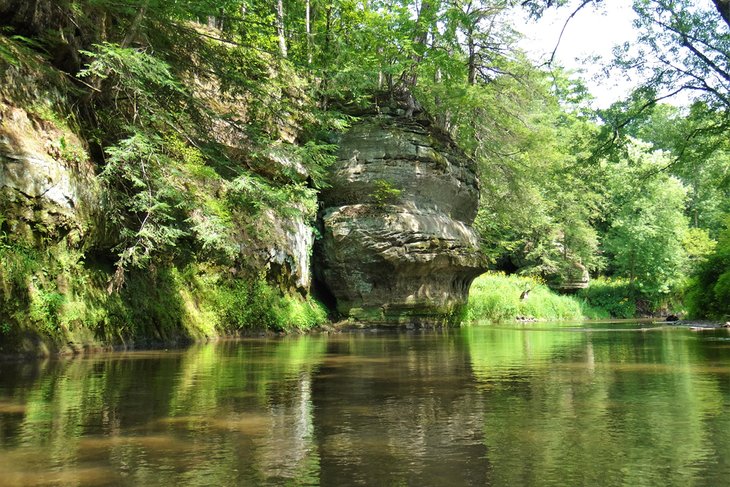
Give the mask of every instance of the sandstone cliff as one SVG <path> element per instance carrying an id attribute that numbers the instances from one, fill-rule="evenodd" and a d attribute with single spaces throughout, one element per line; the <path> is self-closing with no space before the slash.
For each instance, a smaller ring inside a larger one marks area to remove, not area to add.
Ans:
<path id="1" fill-rule="evenodd" d="M 486 262 L 479 250 L 477 236 L 471 227 L 477 211 L 479 190 L 474 162 L 457 149 L 447 136 L 432 128 L 425 118 L 416 119 L 386 116 L 364 118 L 341 139 L 338 161 L 331 168 L 331 187 L 321 195 L 322 209 L 320 219 L 323 236 L 317 247 L 316 274 L 335 299 L 338 312 L 348 318 L 369 323 L 426 325 L 447 324 L 457 321 L 466 302 L 471 281 L 485 270 Z"/>

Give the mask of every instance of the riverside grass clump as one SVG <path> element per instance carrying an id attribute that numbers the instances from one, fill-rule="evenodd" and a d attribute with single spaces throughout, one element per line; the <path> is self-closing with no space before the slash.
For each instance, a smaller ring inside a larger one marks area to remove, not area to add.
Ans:
<path id="1" fill-rule="evenodd" d="M 467 310 L 467 317 L 469 321 L 484 321 L 497 322 L 514 320 L 518 317 L 528 317 L 544 321 L 550 321 L 592 319 L 609 318 L 608 314 L 591 308 L 582 300 L 573 296 L 560 295 L 554 292 L 550 288 L 537 278 L 491 272 L 483 275 L 476 279 L 471 288 Z M 525 299 L 519 299 L 524 290 L 529 290 L 529 296 Z"/>
<path id="2" fill-rule="evenodd" d="M 304 298 L 294 295 L 282 293 L 261 278 L 253 281 L 237 280 L 224 280 L 213 288 L 213 303 L 222 328 L 238 332 L 245 330 L 255 330 L 264 329 L 278 331 L 306 330 L 325 323 L 328 319 L 326 309 L 321 303 L 310 297 Z"/>

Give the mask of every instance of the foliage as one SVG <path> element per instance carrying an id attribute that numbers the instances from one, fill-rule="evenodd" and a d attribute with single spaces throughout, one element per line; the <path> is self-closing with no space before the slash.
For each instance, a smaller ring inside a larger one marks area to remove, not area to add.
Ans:
<path id="1" fill-rule="evenodd" d="M 572 280 L 576 267 L 596 271 L 604 266 L 598 251 L 598 236 L 594 223 L 600 216 L 602 197 L 600 190 L 600 171 L 597 167 L 580 164 L 594 130 L 576 109 L 565 110 L 559 98 L 551 93 L 546 80 L 533 75 L 531 90 L 525 91 L 516 83 L 516 94 L 496 103 L 505 103 L 504 113 L 512 114 L 506 125 L 498 110 L 488 116 L 491 121 L 477 126 L 488 134 L 506 134 L 497 138 L 475 134 L 475 139 L 483 141 L 474 149 L 483 173 L 482 200 L 476 225 L 486 243 L 485 250 L 499 268 L 518 269 L 523 274 L 537 275 L 556 283 Z M 577 94 L 581 87 L 572 87 L 559 97 L 567 97 Z M 526 106 L 522 108 L 514 103 L 515 97 Z M 485 105 L 495 105 L 490 99 Z"/>
<path id="2" fill-rule="evenodd" d="M 396 203 L 400 197 L 402 190 L 396 188 L 387 180 L 380 179 L 373 182 L 374 183 L 375 188 L 371 195 L 372 200 L 378 208 L 383 208 L 388 205 Z"/>
<path id="3" fill-rule="evenodd" d="M 471 288 L 467 313 L 468 319 L 474 321 L 490 321 L 495 322 L 513 320 L 517 317 L 528 317 L 540 320 L 576 320 L 599 317 L 600 313 L 592 309 L 580 300 L 570 296 L 559 295 L 550 290 L 543 282 L 535 278 L 505 275 L 504 273 L 488 273 L 476 279 Z M 526 289 L 530 292 L 526 299 L 520 299 Z"/>
<path id="4" fill-rule="evenodd" d="M 725 216 L 725 228 L 720 234 L 715 249 L 704 261 L 699 264 L 693 277 L 689 284 L 687 294 L 687 305 L 689 313 L 694 316 L 706 316 L 726 320 L 730 313 L 730 218 Z"/>
<path id="5" fill-rule="evenodd" d="M 170 184 L 170 173 L 174 168 L 173 162 L 163 150 L 161 139 L 148 137 L 146 134 L 138 133 L 120 142 L 118 146 L 108 149 L 107 164 L 101 174 L 101 180 L 111 187 L 119 187 L 116 191 L 110 193 L 107 211 L 111 224 L 121 227 L 120 259 L 117 265 L 119 269 L 131 267 L 144 267 L 151 261 L 155 253 L 164 254 L 174 250 L 178 241 L 188 233 L 181 225 L 183 211 L 185 207 L 184 192 Z"/>
<path id="6" fill-rule="evenodd" d="M 39 324 L 43 330 L 50 334 L 58 331 L 59 319 L 59 312 L 65 300 L 63 295 L 55 291 L 36 290 L 31 299 L 28 316 L 31 321 Z"/>
<path id="7" fill-rule="evenodd" d="M 83 91 L 72 101 L 84 116 L 81 131 L 86 137 L 103 186 L 103 218 L 83 249 L 64 241 L 23 243 L 14 236 L 2 240 L 2 322 L 12 327 L 24 326 L 63 342 L 63 337 L 85 329 L 108 341 L 148 338 L 158 340 L 216 335 L 230 330 L 221 313 L 246 313 L 246 320 L 238 319 L 237 332 L 247 327 L 289 329 L 310 327 L 326 319 L 322 306 L 287 294 L 265 282 L 259 274 L 266 264 L 261 249 L 271 244 L 279 225 L 296 218 L 311 224 L 316 211 L 316 191 L 325 185 L 325 168 L 335 159 L 331 133 L 346 128 L 349 119 L 334 112 L 319 112 L 307 97 L 304 79 L 290 66 L 257 49 L 265 35 L 255 35 L 249 25 L 240 24 L 216 33 L 195 22 L 224 12 L 240 14 L 240 2 L 146 2 L 125 4 L 103 0 L 74 0 L 58 6 L 76 28 L 83 31 L 84 43 L 78 53 L 86 64 L 77 72 Z M 240 301 L 218 310 L 214 306 L 233 284 L 220 276 L 224 269 L 231 270 L 251 298 L 245 311 Z M 52 147 L 59 159 L 76 164 L 87 161 L 87 153 L 65 137 Z M 19 49 L 43 49 L 50 44 L 9 42 L 3 36 L 2 55 L 11 66 Z M 33 114 L 62 128 L 67 122 L 42 103 Z M 271 145 L 278 145 L 285 157 L 270 157 Z M 108 263 L 110 252 L 118 255 L 111 272 Z M 42 42 L 55 43 L 52 31 Z M 33 323 L 24 323 L 24 312 Z"/>
<path id="8" fill-rule="evenodd" d="M 105 146 L 106 158 L 101 177 L 106 189 L 110 231 L 118 232 L 116 251 L 119 256 L 110 289 L 120 289 L 126 271 L 135 268 L 147 268 L 159 261 L 164 264 L 176 259 L 198 259 L 229 265 L 242 258 L 235 229 L 255 225 L 257 233 L 265 235 L 264 223 L 269 220 L 257 218 L 262 210 L 272 209 L 286 219 L 301 214 L 307 221 L 314 217 L 316 188 L 322 187 L 324 170 L 333 159 L 334 145 L 310 140 L 299 146 L 280 144 L 283 156 L 274 159 L 279 168 L 272 174 L 270 158 L 267 167 L 257 165 L 258 150 L 251 150 L 244 162 L 221 142 L 219 124 L 228 122 L 227 114 L 216 113 L 207 100 L 183 86 L 182 74 L 165 61 L 142 50 L 106 43 L 95 46 L 97 50 L 85 52 L 94 60 L 79 74 L 104 87 L 104 95 L 94 102 L 100 106 L 97 119 L 105 134 L 99 142 L 111 137 L 114 142 Z M 250 145 L 270 143 L 270 134 L 243 129 L 235 122 L 227 127 L 240 137 L 255 137 Z M 218 81 L 233 100 L 244 92 L 243 80 L 235 78 Z M 315 188 L 310 188 L 302 181 L 307 176 Z M 114 99 L 113 109 L 109 103 L 109 96 Z"/>
<path id="9" fill-rule="evenodd" d="M 660 173 L 652 174 L 652 170 L 665 164 L 666 158 L 662 153 L 648 153 L 646 147 L 637 142 L 629 148 L 627 159 L 610 167 L 608 185 L 610 197 L 610 226 L 605 235 L 604 248 L 609 255 L 610 269 L 615 275 L 627 278 L 643 293 L 648 296 L 667 295 L 679 285 L 685 268 L 687 253 L 682 243 L 688 228 L 687 218 L 684 214 L 686 192 L 680 181 Z"/>
<path id="10" fill-rule="evenodd" d="M 726 55 L 730 50 L 730 35 L 727 31 L 728 26 L 709 1 L 699 6 L 687 0 L 638 0 L 633 3 L 640 35 L 637 46 L 625 45 L 619 63 L 624 66 L 630 66 L 647 77 L 645 88 L 660 95 L 688 91 L 698 99 L 715 108 L 726 111 L 730 106 L 729 91 L 730 64 Z M 637 47 L 632 53 L 631 47 Z"/>
<path id="11" fill-rule="evenodd" d="M 717 243 L 716 241 L 710 238 L 708 230 L 700 228 L 689 228 L 685 234 L 683 239 L 682 244 L 687 254 L 689 260 L 695 265 L 705 261 L 709 255 L 711 255 L 716 247 Z"/>
<path id="12" fill-rule="evenodd" d="M 607 317 L 623 319 L 637 316 L 637 291 L 630 281 L 620 278 L 604 278 L 603 277 L 592 280 L 588 288 L 579 291 L 577 296 L 582 299 L 592 308 L 599 311 L 599 314 Z"/>
<path id="13" fill-rule="evenodd" d="M 230 331 L 239 332 L 249 330 L 263 330 L 268 329 L 280 331 L 290 331 L 294 329 L 305 330 L 324 323 L 328 317 L 323 306 L 311 298 L 306 299 L 295 296 L 284 296 L 262 278 L 249 282 L 238 279 L 224 281 L 218 288 L 215 295 L 215 304 L 219 314 L 222 328 Z"/>
<path id="14" fill-rule="evenodd" d="M 252 330 L 287 330 L 307 329 L 323 323 L 327 318 L 324 308 L 314 300 L 285 294 L 262 280 L 231 279 L 212 267 L 193 265 L 180 269 L 172 266 L 158 267 L 153 271 L 131 270 L 120 292 L 109 294 L 106 289 L 107 270 L 84 263 L 81 253 L 62 244 L 49 247 L 46 253 L 37 252 L 25 246 L 6 242 L 0 248 L 0 301 L 2 305 L 0 320 L 7 331 L 23 329 L 30 333 L 37 333 L 63 346 L 66 342 L 76 340 L 88 342 L 87 331 L 102 343 L 151 340 L 157 342 L 206 337 Z"/>
<path id="15" fill-rule="evenodd" d="M 624 129 L 614 141 L 611 153 L 625 153 L 635 138 L 651 144 L 651 149 L 664 151 L 666 158 L 662 166 L 654 170 L 667 172 L 681 180 L 688 190 L 687 212 L 692 226 L 706 228 L 714 237 L 722 226 L 721 217 L 728 209 L 730 190 L 728 175 L 730 164 L 730 146 L 721 122 L 721 115 L 713 112 L 706 104 L 699 102 L 684 110 L 670 105 L 659 104 L 647 109 L 639 116 L 626 120 Z M 606 111 L 601 115 L 611 125 L 619 122 L 625 108 L 618 106 Z"/>

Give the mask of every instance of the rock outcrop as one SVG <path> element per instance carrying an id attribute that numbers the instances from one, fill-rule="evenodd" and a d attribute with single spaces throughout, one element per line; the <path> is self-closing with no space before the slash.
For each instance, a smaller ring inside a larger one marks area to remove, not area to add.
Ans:
<path id="1" fill-rule="evenodd" d="M 324 191 L 321 198 L 323 209 L 320 216 L 322 236 L 316 247 L 317 277 L 335 299 L 338 312 L 351 319 L 376 324 L 442 325 L 458 321 L 473 279 L 484 271 L 486 262 L 478 248 L 478 239 L 471 225 L 476 215 L 479 197 L 479 186 L 474 162 L 457 149 L 448 136 L 431 127 L 427 120 L 385 116 L 365 118 L 342 137 L 337 161 L 331 168 L 330 188 Z"/>
<path id="2" fill-rule="evenodd" d="M 67 93 L 72 87 L 61 75 L 39 68 L 43 64 L 39 56 L 27 57 L 13 64 L 0 62 L 0 204 L 2 229 L 10 234 L 21 235 L 28 240 L 41 237 L 55 241 L 68 236 L 74 242 L 86 237 L 92 217 L 99 205 L 99 187 L 85 144 L 72 127 L 75 123 L 72 109 L 66 101 Z"/>

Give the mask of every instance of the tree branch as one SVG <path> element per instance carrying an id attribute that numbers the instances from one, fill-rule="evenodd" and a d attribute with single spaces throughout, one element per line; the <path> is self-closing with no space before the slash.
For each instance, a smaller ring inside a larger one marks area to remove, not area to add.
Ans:
<path id="1" fill-rule="evenodd" d="M 587 5 L 593 2 L 593 0 L 584 0 L 571 14 L 566 20 L 562 28 L 557 42 L 548 62 L 547 61 L 546 65 L 551 66 L 554 61 L 555 56 L 558 49 L 560 45 L 562 38 L 570 20 L 583 8 Z"/>
<path id="2" fill-rule="evenodd" d="M 730 0 L 713 0 L 716 8 L 725 22 L 730 29 Z"/>

